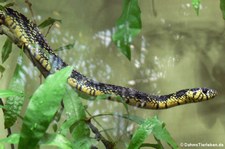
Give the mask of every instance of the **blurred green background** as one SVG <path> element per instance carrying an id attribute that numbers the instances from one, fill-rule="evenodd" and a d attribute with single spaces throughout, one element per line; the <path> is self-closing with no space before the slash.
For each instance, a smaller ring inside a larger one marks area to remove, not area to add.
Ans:
<path id="1" fill-rule="evenodd" d="M 39 1 L 30 0 L 37 22 L 41 22 L 50 16 L 62 20 L 62 24 L 57 23 L 52 28 L 47 38 L 49 44 L 55 49 L 61 46 L 71 43 L 76 43 L 73 49 L 57 52 L 66 62 L 72 65 L 80 72 L 88 77 L 99 81 L 128 87 L 132 87 L 144 92 L 156 94 L 165 94 L 174 92 L 181 89 L 197 87 L 207 87 L 217 89 L 219 93 L 218 97 L 210 101 L 182 106 L 177 107 L 165 110 L 148 110 L 129 107 L 129 112 L 144 118 L 152 117 L 157 114 L 160 120 L 166 122 L 166 127 L 178 144 L 183 143 L 223 143 L 225 148 L 225 119 L 224 115 L 225 111 L 224 91 L 225 77 L 225 35 L 224 21 L 219 6 L 219 0 L 203 0 L 201 6 L 199 16 L 197 16 L 191 5 L 191 0 L 154 0 L 140 0 L 139 3 L 142 12 L 141 16 L 143 25 L 142 31 L 132 44 L 132 60 L 128 61 L 117 49 L 111 40 L 111 36 L 114 30 L 116 19 L 120 16 L 122 9 L 122 0 L 96 0 L 92 1 L 72 0 L 57 1 L 53 0 L 37 0 Z M 118 141 L 118 147 L 124 147 L 124 143 L 128 140 L 133 131 L 136 127 L 135 125 L 122 119 L 107 117 L 97 119 L 102 124 L 105 129 L 110 128 L 109 132 L 114 139 Z M 90 101 L 84 100 L 85 105 L 87 105 L 89 112 L 93 114 L 114 112 L 117 113 L 126 113 L 123 104 L 109 101 Z M 25 76 L 27 81 L 27 97 L 29 97 L 38 86 L 40 84 L 39 73 L 26 58 L 26 64 L 23 68 L 26 72 Z M 6 88 L 15 66 L 15 60 L 19 53 L 18 47 L 13 47 L 13 53 L 4 65 L 7 69 L 1 81 L 0 86 L 1 89 Z M 21 2 L 17 2 L 14 8 L 18 10 L 30 18 L 31 16 L 25 4 Z M 3 127 L 2 110 L 0 113 L 0 138 L 5 136 Z M 0 35 L 0 45 L 2 46 L 6 38 Z M 151 137 L 145 142 L 151 142 Z M 46 34 L 46 29 L 41 31 Z M 19 130 L 15 126 L 14 131 Z M 18 121 L 18 128 L 20 125 L 20 121 Z"/>

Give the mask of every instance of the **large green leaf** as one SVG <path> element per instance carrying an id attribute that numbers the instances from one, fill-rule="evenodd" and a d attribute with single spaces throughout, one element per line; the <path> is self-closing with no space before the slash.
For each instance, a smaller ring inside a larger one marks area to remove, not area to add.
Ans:
<path id="1" fill-rule="evenodd" d="M 200 0 L 192 0 L 192 5 L 195 10 L 197 15 L 199 15 L 200 4 Z"/>
<path id="2" fill-rule="evenodd" d="M 3 63 L 8 59 L 10 52 L 11 54 L 12 48 L 12 41 L 8 38 L 7 38 L 2 48 L 2 63 Z"/>
<path id="3" fill-rule="evenodd" d="M 49 76 L 43 84 L 36 90 L 29 103 L 27 108 L 23 122 L 21 131 L 21 135 L 19 143 L 19 149 L 31 149 L 35 148 L 38 142 L 43 136 L 49 125 L 53 119 L 54 115 L 59 107 L 61 100 L 63 97 L 66 91 L 67 81 L 67 79 L 71 73 L 72 69 L 72 67 L 67 67 L 54 74 Z"/>
<path id="4" fill-rule="evenodd" d="M 138 0 L 123 0 L 123 10 L 122 14 L 118 20 L 117 21 L 115 34 L 114 32 L 113 36 L 113 40 L 122 53 L 130 60 L 131 58 L 131 53 L 130 46 L 134 37 L 141 31 L 141 16 L 140 18 L 141 12 L 138 4 Z"/>
<path id="5" fill-rule="evenodd" d="M 225 21 L 225 0 L 220 0 L 220 8 L 222 12 L 223 18 Z"/>
<path id="6" fill-rule="evenodd" d="M 12 97 L 8 97 L 5 104 L 6 110 L 4 110 L 4 120 L 5 128 L 9 128 L 16 122 L 17 118 L 17 117 L 20 113 L 24 100 L 24 97 L 22 96 L 14 96 Z M 24 88 L 25 84 L 23 79 L 21 78 L 20 74 L 22 71 L 20 63 L 19 65 L 18 63 L 14 72 L 14 74 L 11 80 L 9 85 L 9 89 L 13 90 L 20 93 L 24 93 Z"/>
<path id="7" fill-rule="evenodd" d="M 84 140 L 88 141 L 89 140 L 85 138 L 88 138 L 90 135 L 90 131 L 88 126 L 85 121 L 86 117 L 85 109 L 81 101 L 81 100 L 77 94 L 70 86 L 67 91 L 67 93 L 63 100 L 67 117 L 67 121 L 63 123 L 63 124 L 60 129 L 60 132 L 65 135 L 66 135 L 69 129 L 71 133 L 73 138 L 75 141 Z"/>

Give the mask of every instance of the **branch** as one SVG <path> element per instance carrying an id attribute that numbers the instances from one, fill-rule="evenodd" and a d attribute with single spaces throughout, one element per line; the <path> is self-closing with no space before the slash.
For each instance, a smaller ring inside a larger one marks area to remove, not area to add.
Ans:
<path id="1" fill-rule="evenodd" d="M 109 141 L 104 138 L 96 127 L 92 124 L 90 118 L 87 122 L 87 123 L 92 131 L 94 133 L 97 140 L 101 140 L 101 141 L 104 145 L 106 148 L 107 149 L 113 149 L 115 144 Z"/>
<path id="2" fill-rule="evenodd" d="M 4 34 L 9 37 L 12 41 L 13 43 L 18 44 L 19 40 L 19 39 L 15 37 L 13 33 L 6 27 L 3 25 L 1 25 L 0 28 L 0 34 Z"/>
<path id="3" fill-rule="evenodd" d="M 32 62 L 34 65 L 35 66 L 38 68 L 44 77 L 47 77 L 49 73 L 36 59 L 32 56 L 29 50 L 25 45 L 24 47 L 24 43 L 19 43 L 20 40 L 15 36 L 14 35 L 6 26 L 0 24 L 0 34 L 6 34 L 4 35 L 8 36 L 9 39 L 20 48 L 23 49 L 24 52 L 27 56 Z"/>

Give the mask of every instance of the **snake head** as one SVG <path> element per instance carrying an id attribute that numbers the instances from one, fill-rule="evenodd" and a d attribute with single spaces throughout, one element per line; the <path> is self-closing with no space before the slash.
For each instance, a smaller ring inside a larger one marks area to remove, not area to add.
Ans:
<path id="1" fill-rule="evenodd" d="M 204 100 L 208 100 L 214 98 L 218 94 L 216 90 L 207 88 L 195 88 L 191 89 L 188 91 L 186 95 L 191 99 L 193 99 L 194 102 L 202 101 Z"/>
<path id="2" fill-rule="evenodd" d="M 208 98 L 212 99 L 210 98 L 213 98 L 218 95 L 218 92 L 214 89 L 202 88 L 202 90 L 203 94 L 205 94 Z"/>

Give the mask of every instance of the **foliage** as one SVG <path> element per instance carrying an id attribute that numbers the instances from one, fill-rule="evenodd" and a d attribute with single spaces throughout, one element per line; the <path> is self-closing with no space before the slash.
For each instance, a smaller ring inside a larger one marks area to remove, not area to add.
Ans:
<path id="1" fill-rule="evenodd" d="M 45 28 L 45 27 L 53 25 L 55 22 L 60 22 L 61 24 L 61 20 L 57 19 L 55 19 L 50 17 L 48 18 L 42 22 L 42 23 L 37 26 L 40 28 Z"/>
<path id="2" fill-rule="evenodd" d="M 67 79 L 72 71 L 72 67 L 68 67 L 61 70 L 55 74 L 54 75 L 50 75 L 46 80 L 36 91 L 32 97 L 27 108 L 23 121 L 21 132 L 21 134 L 19 144 L 19 148 L 23 149 L 24 148 L 35 148 L 40 139 L 44 136 L 44 134 L 52 120 L 58 108 L 63 97 L 66 92 Z"/>
<path id="3" fill-rule="evenodd" d="M 75 45 L 75 43 L 72 43 L 68 44 L 64 46 L 58 48 L 53 51 L 59 51 L 72 49 Z"/>
<path id="4" fill-rule="evenodd" d="M 6 2 L 8 0 L 0 0 L 0 3 Z"/>
<path id="5" fill-rule="evenodd" d="M 138 0 L 123 0 L 123 10 L 122 14 L 118 20 L 117 19 L 116 30 L 113 36 L 113 40 L 122 53 L 130 60 L 131 59 L 131 55 L 130 44 L 132 43 L 133 39 L 141 30 L 141 18 L 140 16 L 141 12 L 138 4 Z"/>
<path id="6" fill-rule="evenodd" d="M 220 8 L 222 12 L 223 18 L 225 21 L 225 0 L 220 0 Z"/>
<path id="7" fill-rule="evenodd" d="M 24 86 L 25 86 L 24 82 L 21 77 L 20 74 L 22 72 L 21 68 L 21 64 L 17 64 L 16 68 L 14 72 L 14 74 L 11 80 L 9 85 L 9 89 L 13 90 L 14 92 L 15 95 L 16 96 L 8 97 L 5 104 L 5 108 L 8 109 L 4 111 L 4 118 L 5 128 L 10 128 L 16 122 L 17 118 L 17 117 L 20 113 L 24 100 L 24 95 L 23 97 L 24 90 Z M 18 95 L 19 94 L 21 94 L 21 96 L 18 96 Z M 19 93 L 16 95 L 15 93 Z"/>
<path id="8" fill-rule="evenodd" d="M 14 96 L 20 96 L 18 97 L 23 96 L 23 93 L 15 92 L 17 91 L 7 90 L 0 90 L 0 98 L 4 98 Z"/>
<path id="9" fill-rule="evenodd" d="M 162 140 L 165 141 L 173 148 L 178 148 L 177 144 L 175 142 L 171 137 L 167 130 L 164 128 L 165 124 L 161 122 L 156 118 L 158 117 L 155 117 L 151 119 L 146 119 L 145 121 L 141 123 L 139 127 L 134 134 L 129 145 L 128 149 L 136 149 L 140 148 L 140 147 L 149 134 L 153 133 L 155 137 L 158 142 L 159 143 L 155 145 L 157 146 L 161 146 L 161 142 L 158 140 Z"/>
<path id="10" fill-rule="evenodd" d="M 3 63 L 8 59 L 10 52 L 11 54 L 12 48 L 12 43 L 10 39 L 8 38 L 7 38 L 4 45 L 3 44 L 2 51 L 2 63 Z"/>
<path id="11" fill-rule="evenodd" d="M 4 148 L 2 144 L 8 143 L 11 144 L 18 144 L 19 148 L 37 148 L 40 146 L 56 146 L 63 149 L 82 148 L 89 148 L 97 143 L 97 138 L 101 139 L 101 133 L 97 133 L 95 139 L 91 138 L 93 134 L 90 131 L 90 120 L 98 116 L 114 116 L 130 120 L 132 123 L 136 123 L 138 125 L 138 129 L 134 133 L 128 145 L 128 149 L 144 147 L 163 148 L 161 141 L 165 142 L 173 148 L 178 148 L 178 146 L 167 131 L 163 122 L 159 121 L 157 117 L 146 119 L 144 119 L 138 116 L 128 114 L 120 115 L 106 113 L 106 114 L 93 115 L 89 117 L 86 115 L 85 108 L 82 103 L 80 98 L 77 93 L 67 86 L 67 79 L 73 68 L 68 67 L 48 77 L 44 83 L 35 91 L 29 102 L 24 118 L 19 115 L 23 101 L 24 95 L 24 85 L 21 81 L 18 71 L 22 67 L 18 65 L 10 84 L 8 90 L 0 90 L 0 98 L 8 98 L 5 105 L 0 106 L 4 110 L 5 126 L 6 128 L 10 128 L 15 122 L 18 116 L 23 120 L 22 128 L 20 134 L 13 133 L 8 137 L 0 140 L 0 148 Z M 141 18 L 141 11 L 138 4 L 138 0 L 123 0 L 123 9 L 121 15 L 117 21 L 115 31 L 112 38 L 115 44 L 126 57 L 130 60 L 131 58 L 131 50 L 130 48 L 134 38 L 140 33 L 142 27 Z M 67 118 L 62 124 L 57 124 L 57 126 L 54 133 L 49 133 L 48 129 L 54 120 L 54 118 L 60 105 L 61 101 L 63 101 Z M 2 63 L 4 63 L 9 57 L 12 50 L 12 42 L 8 39 L 7 39 L 2 49 Z M 61 22 L 61 20 L 52 18 L 48 18 L 39 25 L 40 28 L 51 27 L 56 22 Z M 200 0 L 192 0 L 192 4 L 198 16 L 200 5 Z M 220 0 L 220 8 L 225 20 L 225 0 Z M 143 143 L 149 135 L 153 135 L 156 143 Z M 69 44 L 58 49 L 58 51 L 73 48 L 75 44 Z M 97 99 L 106 99 L 108 95 L 103 95 L 96 98 Z M 4 66 L 0 65 L 0 73 L 3 73 L 5 69 Z M 0 0 L 0 3 L 8 1 L 6 0 Z M 4 5 L 7 6 L 13 5 L 11 3 Z M 124 103 L 126 110 L 128 106 Z"/>
<path id="12" fill-rule="evenodd" d="M 1 64 L 0 66 L 0 70 L 1 76 L 3 76 L 2 75 L 5 70 L 5 69 Z M 1 78 L 1 77 L 0 77 L 0 78 Z"/>
<path id="13" fill-rule="evenodd" d="M 200 4 L 200 0 L 192 0 L 192 5 L 195 10 L 197 15 L 199 15 Z"/>
<path id="14" fill-rule="evenodd" d="M 86 120 L 88 119 L 86 116 L 84 107 L 81 102 L 79 96 L 71 88 L 66 85 L 66 81 L 68 77 L 71 72 L 72 68 L 68 67 L 60 71 L 53 75 L 49 76 L 43 84 L 36 90 L 29 103 L 24 117 L 23 122 L 22 128 L 20 134 L 12 134 L 7 138 L 0 140 L 0 143 L 6 143 L 19 144 L 19 148 L 34 148 L 39 145 L 43 146 L 47 145 L 56 146 L 60 148 L 66 149 L 75 148 L 90 148 L 91 145 L 96 144 L 96 140 L 90 139 L 90 130 Z M 135 123 L 139 124 L 139 128 L 135 133 L 128 148 L 137 148 L 141 146 L 147 136 L 151 133 L 158 139 L 166 142 L 174 147 L 175 143 L 166 130 L 163 123 L 161 122 L 155 117 L 152 119 L 147 119 L 145 120 L 139 117 L 130 115 L 121 116 L 132 121 Z M 47 129 L 52 121 L 55 114 L 60 104 L 61 99 L 63 99 L 66 112 L 68 116 L 67 120 L 59 127 L 58 133 L 51 134 L 47 133 Z M 8 90 L 6 91 L 2 91 L 1 97 L 16 96 L 23 96 L 17 92 Z M 72 135 L 72 140 L 67 138 L 68 134 Z M 102 96 L 97 98 L 103 98 Z"/>
<path id="15" fill-rule="evenodd" d="M 63 101 L 64 101 L 65 110 L 68 116 L 67 120 L 60 128 L 59 132 L 60 132 L 65 135 L 67 135 L 68 131 L 69 130 L 74 140 L 76 140 L 78 142 L 82 141 L 84 143 L 89 146 L 91 143 L 89 142 L 93 142 L 89 139 L 90 133 L 90 131 L 88 126 L 86 122 L 85 123 L 86 117 L 86 115 L 84 107 L 82 104 L 81 100 L 77 94 L 76 91 L 75 93 L 71 87 L 67 92 L 66 96 L 65 96 Z M 80 148 L 79 143 L 74 144 L 79 148 Z"/>

